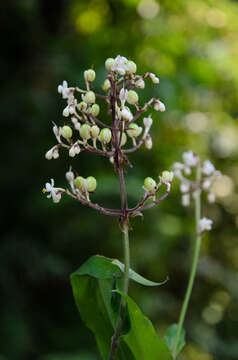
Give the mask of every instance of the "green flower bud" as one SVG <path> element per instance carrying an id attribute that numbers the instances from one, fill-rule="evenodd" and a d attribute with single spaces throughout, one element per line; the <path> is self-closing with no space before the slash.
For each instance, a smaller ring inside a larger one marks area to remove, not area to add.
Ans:
<path id="1" fill-rule="evenodd" d="M 165 171 L 162 172 L 161 180 L 165 182 L 172 182 L 174 176 L 173 172 Z"/>
<path id="2" fill-rule="evenodd" d="M 108 58 L 105 62 L 105 67 L 108 72 L 110 72 L 112 68 L 112 67 L 114 64 L 114 59 L 112 58 Z"/>
<path id="3" fill-rule="evenodd" d="M 90 69 L 88 71 L 87 69 L 84 73 L 84 76 L 85 80 L 89 82 L 93 82 L 95 80 L 96 74 L 94 70 Z"/>
<path id="4" fill-rule="evenodd" d="M 63 126 L 61 130 L 62 132 L 62 136 L 67 139 L 71 138 L 72 136 L 72 130 L 69 126 L 65 125 L 66 126 Z"/>
<path id="5" fill-rule="evenodd" d="M 145 178 L 144 183 L 144 188 L 150 192 L 154 192 L 156 187 L 156 183 L 154 179 L 150 177 L 146 177 L 148 178 Z"/>
<path id="6" fill-rule="evenodd" d="M 139 127 L 137 124 L 133 123 L 129 125 L 130 130 L 127 130 L 127 133 L 129 137 L 134 138 L 132 137 L 137 137 L 141 134 L 142 130 L 142 127 Z"/>
<path id="7" fill-rule="evenodd" d="M 83 111 L 85 111 L 87 108 L 87 103 L 83 101 L 81 102 L 77 105 L 78 110 Z"/>
<path id="8" fill-rule="evenodd" d="M 109 143 L 111 140 L 112 134 L 110 129 L 109 128 L 105 128 L 103 129 L 102 129 L 99 135 L 99 138 L 100 142 L 105 143 Z"/>
<path id="9" fill-rule="evenodd" d="M 120 135 L 121 137 L 121 143 L 120 146 L 124 146 L 125 145 L 127 141 L 127 137 L 125 131 L 124 133 L 123 131 L 122 136 L 121 136 L 119 132 L 118 135 L 118 140 L 120 140 Z"/>
<path id="10" fill-rule="evenodd" d="M 88 104 L 92 104 L 95 103 L 96 97 L 95 98 L 95 93 L 93 91 L 89 91 L 83 96 L 83 100 Z"/>
<path id="11" fill-rule="evenodd" d="M 127 102 L 132 105 L 136 104 L 137 103 L 138 103 L 139 98 L 137 93 L 133 90 L 129 90 L 128 93 Z"/>
<path id="12" fill-rule="evenodd" d="M 97 185 L 97 181 L 96 180 L 93 176 L 90 176 L 86 178 L 86 187 L 88 192 L 92 192 L 95 191 Z"/>
<path id="13" fill-rule="evenodd" d="M 97 138 L 100 132 L 100 130 L 98 126 L 97 125 L 93 125 L 90 130 L 90 131 L 92 138 Z"/>
<path id="14" fill-rule="evenodd" d="M 84 186 L 85 180 L 82 176 L 77 176 L 75 179 L 75 186 L 81 190 L 84 190 Z"/>
<path id="15" fill-rule="evenodd" d="M 130 73 L 136 73 L 137 69 L 137 67 L 136 63 L 132 61 L 128 61 L 127 66 Z"/>
<path id="16" fill-rule="evenodd" d="M 89 125 L 87 124 L 83 124 L 80 128 L 79 130 L 80 134 L 81 137 L 86 140 L 90 139 L 91 135 L 90 134 L 90 129 L 91 129 Z"/>
<path id="17" fill-rule="evenodd" d="M 91 114 L 96 117 L 100 112 L 100 106 L 97 104 L 95 104 L 91 107 L 90 112 Z"/>
<path id="18" fill-rule="evenodd" d="M 103 84 L 102 88 L 105 92 L 109 90 L 111 86 L 111 84 L 109 80 L 110 79 L 106 79 Z"/>

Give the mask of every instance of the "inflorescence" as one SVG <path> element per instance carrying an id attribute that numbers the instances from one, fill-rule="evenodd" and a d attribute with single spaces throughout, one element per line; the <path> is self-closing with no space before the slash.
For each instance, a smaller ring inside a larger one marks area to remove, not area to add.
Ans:
<path id="1" fill-rule="evenodd" d="M 210 161 L 211 160 L 206 160 L 202 163 L 198 155 L 191 151 L 184 152 L 182 155 L 183 162 L 175 162 L 173 165 L 174 176 L 179 179 L 180 183 L 180 190 L 182 194 L 182 206 L 189 206 L 192 198 L 194 198 L 204 192 L 206 193 L 206 196 L 209 203 L 215 203 L 215 194 L 212 189 L 213 184 L 216 179 L 221 176 L 220 171 L 217 171 L 214 166 Z M 212 220 L 205 217 L 201 219 L 199 224 L 200 232 L 207 230 L 211 230 L 212 226 Z M 199 168 L 201 176 L 196 180 L 193 172 Z"/>
<path id="2" fill-rule="evenodd" d="M 150 132 L 153 121 L 150 115 L 143 118 L 143 124 L 138 125 L 137 121 L 152 105 L 155 111 L 165 112 L 165 105 L 157 98 L 153 98 L 142 105 L 139 102 L 139 97 L 135 89 L 145 89 L 145 79 L 149 78 L 154 84 L 159 84 L 159 79 L 155 74 L 148 72 L 143 75 L 137 75 L 137 65 L 132 61 L 119 55 L 114 59 L 109 57 L 105 63 L 107 75 L 102 87 L 104 95 L 95 93 L 93 89 L 93 82 L 96 77 L 96 72 L 92 69 L 84 70 L 85 90 L 78 87 L 69 87 L 67 81 L 58 86 L 58 91 L 67 102 L 62 114 L 68 121 L 63 127 L 53 124 L 53 132 L 58 143 L 47 151 L 45 156 L 47 160 L 58 159 L 62 148 L 67 149 L 69 157 L 73 158 L 84 151 L 107 157 L 112 164 L 121 181 L 126 166 L 133 167 L 127 155 L 137 150 L 144 144 L 147 149 L 152 149 L 152 139 Z M 95 209 L 107 215 L 125 217 L 140 215 L 142 211 L 152 207 L 161 201 L 168 195 L 173 177 L 173 172 L 165 171 L 160 174 L 158 182 L 149 177 L 145 179 L 143 187 L 145 193 L 140 202 L 133 208 L 129 209 L 125 201 L 122 209 L 107 209 L 91 201 L 90 194 L 96 190 L 97 180 L 92 176 L 86 177 L 76 176 L 71 168 L 66 174 L 66 178 L 70 186 L 69 189 L 58 188 L 54 187 L 54 180 L 47 184 L 42 192 L 49 192 L 48 197 L 52 197 L 53 201 L 59 203 L 62 194 L 66 194 Z M 112 120 L 110 126 L 99 119 L 100 109 L 97 99 L 103 99 L 107 105 L 107 112 Z M 165 185 L 165 192 L 157 198 L 157 194 L 161 185 Z"/>

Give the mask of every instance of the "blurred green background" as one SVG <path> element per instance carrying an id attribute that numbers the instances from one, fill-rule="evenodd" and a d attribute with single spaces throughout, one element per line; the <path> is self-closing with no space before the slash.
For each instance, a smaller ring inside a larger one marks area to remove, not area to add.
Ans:
<path id="1" fill-rule="evenodd" d="M 146 176 L 156 177 L 161 170 L 168 169 L 174 161 L 180 161 L 182 152 L 191 149 L 199 153 L 203 160 L 209 158 L 225 175 L 216 188 L 218 199 L 215 205 L 204 204 L 203 214 L 214 220 L 214 231 L 204 236 L 197 279 L 185 324 L 188 344 L 180 357 L 181 360 L 237 360 L 238 348 L 238 245 L 237 238 L 238 216 L 238 125 L 238 2 L 230 0 L 160 0 L 87 0 L 30 0 L 1 2 L 1 33 L 2 37 L 0 65 L 2 90 L 0 111 L 2 124 L 1 195 L 0 288 L 0 360 L 99 360 L 94 338 L 82 322 L 74 304 L 68 276 L 90 256 L 97 253 L 122 259 L 121 235 L 116 220 L 99 214 L 66 197 L 58 204 L 54 204 L 42 194 L 41 189 L 52 176 L 58 186 L 66 186 L 64 175 L 68 168 L 69 160 L 65 155 L 54 161 L 46 161 L 43 154 L 55 144 L 51 121 L 61 125 L 65 122 L 61 114 L 65 104 L 57 93 L 56 88 L 65 78 L 71 86 L 83 85 L 83 71 L 93 65 L 97 73 L 96 86 L 98 92 L 105 76 L 104 61 L 109 56 L 123 55 L 137 62 L 138 72 L 153 71 L 161 78 L 160 86 L 148 85 L 144 91 L 139 91 L 141 102 L 158 95 L 168 108 L 164 114 L 152 113 L 154 120 L 152 132 L 154 146 L 151 151 L 143 149 L 129 156 L 135 167 L 129 171 L 126 178 L 130 205 L 135 204 L 141 193 L 143 180 Z M 132 265 L 135 270 L 154 281 L 161 281 L 169 274 L 170 282 L 157 289 L 150 289 L 132 285 L 129 293 L 152 320 L 162 337 L 168 325 L 177 320 L 187 282 L 194 227 L 191 209 L 183 209 L 176 182 L 169 198 L 156 208 L 145 213 L 144 219 L 133 219 L 131 237 Z M 93 175 L 99 180 L 94 200 L 109 207 L 119 204 L 118 184 L 108 160 L 83 152 L 69 163 L 84 176 Z"/>

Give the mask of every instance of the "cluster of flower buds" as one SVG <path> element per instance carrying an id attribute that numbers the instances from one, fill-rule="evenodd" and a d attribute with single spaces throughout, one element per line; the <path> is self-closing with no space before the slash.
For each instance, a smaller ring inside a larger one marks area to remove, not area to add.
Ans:
<path id="1" fill-rule="evenodd" d="M 152 194 L 152 195 L 156 193 L 161 185 L 163 184 L 166 185 L 168 190 L 170 190 L 171 184 L 174 176 L 173 172 L 167 171 L 163 171 L 161 175 L 159 175 L 159 182 L 157 183 L 154 179 L 150 177 L 146 177 L 144 181 L 143 188 L 145 191 L 146 192 Z"/>
<path id="2" fill-rule="evenodd" d="M 58 86 L 58 92 L 67 103 L 62 113 L 65 120 L 64 125 L 60 126 L 53 124 L 53 132 L 58 143 L 45 153 L 46 160 L 59 159 L 60 149 L 66 149 L 72 158 L 84 151 L 108 157 L 117 172 L 118 167 L 124 168 L 124 165 L 132 166 L 126 154 L 136 151 L 144 144 L 147 149 L 152 149 L 152 139 L 150 132 L 153 121 L 151 115 L 145 114 L 150 107 L 159 112 L 165 111 L 165 105 L 157 98 L 153 98 L 141 105 L 137 89 L 145 89 L 147 77 L 154 84 L 159 84 L 159 79 L 155 74 L 148 72 L 143 75 L 138 75 L 136 62 L 119 55 L 115 58 L 108 58 L 105 62 L 105 67 L 107 74 L 102 86 L 105 95 L 95 93 L 93 83 L 96 78 L 96 72 L 92 69 L 84 70 L 85 88 L 69 87 L 67 81 Z M 80 200 L 89 199 L 89 194 L 96 189 L 96 181 L 92 176 L 85 179 L 79 176 L 75 178 L 71 169 L 66 176 L 72 190 L 55 189 L 53 183 L 46 185 L 46 189 L 55 202 L 59 201 L 63 192 L 73 196 Z M 161 176 L 158 184 L 152 179 L 148 178 L 144 185 L 147 196 L 157 191 L 161 184 L 166 184 L 168 192 L 172 179 L 172 173 L 164 172 Z M 109 126 L 100 117 L 100 105 L 96 102 L 98 98 L 104 100 L 108 109 L 107 113 L 111 115 L 112 121 Z M 144 120 L 139 124 L 139 117 Z"/>
<path id="3" fill-rule="evenodd" d="M 57 203 L 61 200 L 61 196 L 64 192 L 65 193 L 71 196 L 80 200 L 85 200 L 90 202 L 90 198 L 89 195 L 96 190 L 97 184 L 97 183 L 96 179 L 92 176 L 88 176 L 87 178 L 83 178 L 82 176 L 76 176 L 70 168 L 68 172 L 66 172 L 66 179 L 71 187 L 70 191 L 69 189 L 58 188 L 54 187 L 54 181 L 55 180 L 51 179 L 51 183 L 46 183 L 45 187 L 43 190 L 44 193 L 49 192 L 48 198 L 52 198 L 53 202 Z"/>
<path id="4" fill-rule="evenodd" d="M 182 206 L 189 206 L 190 202 L 191 196 L 195 197 L 199 192 L 204 191 L 207 193 L 207 200 L 211 203 L 215 202 L 215 195 L 212 189 L 212 185 L 215 180 L 222 174 L 215 169 L 214 165 L 208 160 L 201 162 L 199 156 L 192 151 L 182 153 L 183 163 L 178 162 L 174 163 L 173 168 L 175 176 L 180 180 L 180 190 L 182 194 Z M 193 179 L 194 175 L 193 169 L 197 169 L 195 168 L 200 167 L 201 171 L 201 177 L 199 180 Z"/>
<path id="5" fill-rule="evenodd" d="M 182 206 L 189 206 L 190 204 L 191 198 L 195 198 L 203 192 L 205 191 L 208 202 L 213 203 L 215 202 L 215 194 L 212 189 L 212 185 L 217 178 L 221 176 L 220 171 L 217 171 L 212 163 L 208 160 L 201 162 L 199 156 L 192 151 L 187 151 L 182 154 L 183 162 L 176 162 L 173 164 L 174 176 L 180 180 L 180 190 L 182 194 Z M 199 224 L 200 232 L 207 230 L 211 230 L 212 220 L 206 218 L 202 218 Z M 198 174 L 197 170 L 199 170 L 199 177 L 195 176 L 195 171 L 197 175 Z"/>

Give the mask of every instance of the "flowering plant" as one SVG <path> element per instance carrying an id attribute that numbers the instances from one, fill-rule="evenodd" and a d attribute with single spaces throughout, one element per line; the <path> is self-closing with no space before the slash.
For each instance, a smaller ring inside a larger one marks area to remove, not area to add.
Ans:
<path id="1" fill-rule="evenodd" d="M 74 296 L 81 315 L 87 326 L 94 332 L 103 359 L 175 359 L 185 344 L 183 326 L 184 319 L 194 280 L 199 252 L 201 235 L 206 230 L 210 230 L 212 221 L 206 218 L 201 218 L 201 190 L 208 192 L 208 199 L 211 203 L 216 199 L 211 189 L 212 183 L 219 174 L 208 160 L 202 164 L 198 156 L 191 151 L 183 153 L 183 163 L 174 163 L 173 172 L 165 170 L 160 173 L 157 180 L 151 177 L 146 177 L 143 184 L 144 194 L 133 208 L 128 207 L 126 186 L 124 176 L 127 167 L 133 167 L 127 155 L 137 150 L 144 144 L 147 149 L 152 149 L 152 139 L 150 132 L 153 121 L 150 115 L 143 117 L 143 125 L 138 125 L 138 120 L 152 107 L 157 111 L 165 112 L 165 106 L 159 98 L 152 98 L 141 106 L 136 89 L 143 89 L 147 78 L 155 84 L 159 84 L 159 79 L 154 73 L 137 74 L 137 64 L 119 55 L 114 59 L 109 57 L 105 63 L 107 75 L 102 87 L 104 95 L 95 93 L 92 85 L 96 75 L 94 69 L 89 69 L 84 72 L 86 90 L 78 87 L 69 87 L 66 81 L 58 86 L 58 91 L 67 102 L 62 114 L 68 121 L 67 125 L 60 127 L 54 124 L 53 129 L 57 142 L 45 155 L 46 159 L 59 159 L 60 151 L 67 149 L 69 157 L 74 157 L 85 151 L 108 158 L 119 180 L 121 200 L 121 207 L 117 209 L 110 209 L 93 202 L 93 195 L 97 187 L 97 180 L 92 176 L 77 175 L 70 167 L 66 174 L 68 188 L 56 188 L 53 178 L 42 191 L 49 193 L 47 197 L 58 203 L 65 194 L 105 215 L 117 217 L 123 234 L 124 254 L 124 265 L 120 261 L 98 256 L 92 257 L 71 275 L 71 280 Z M 152 325 L 128 295 L 129 280 L 148 286 L 157 286 L 163 284 L 149 281 L 130 269 L 130 253 L 129 240 L 130 220 L 163 201 L 169 194 L 174 175 L 181 181 L 182 205 L 189 205 L 191 195 L 195 200 L 195 208 L 197 229 L 194 259 L 188 286 L 178 325 L 172 325 L 168 330 L 163 340 L 159 339 Z M 98 97 L 105 101 L 111 121 L 110 125 L 99 119 L 100 107 L 97 103 Z M 193 175 L 193 170 L 196 170 L 196 181 L 187 177 Z"/>

